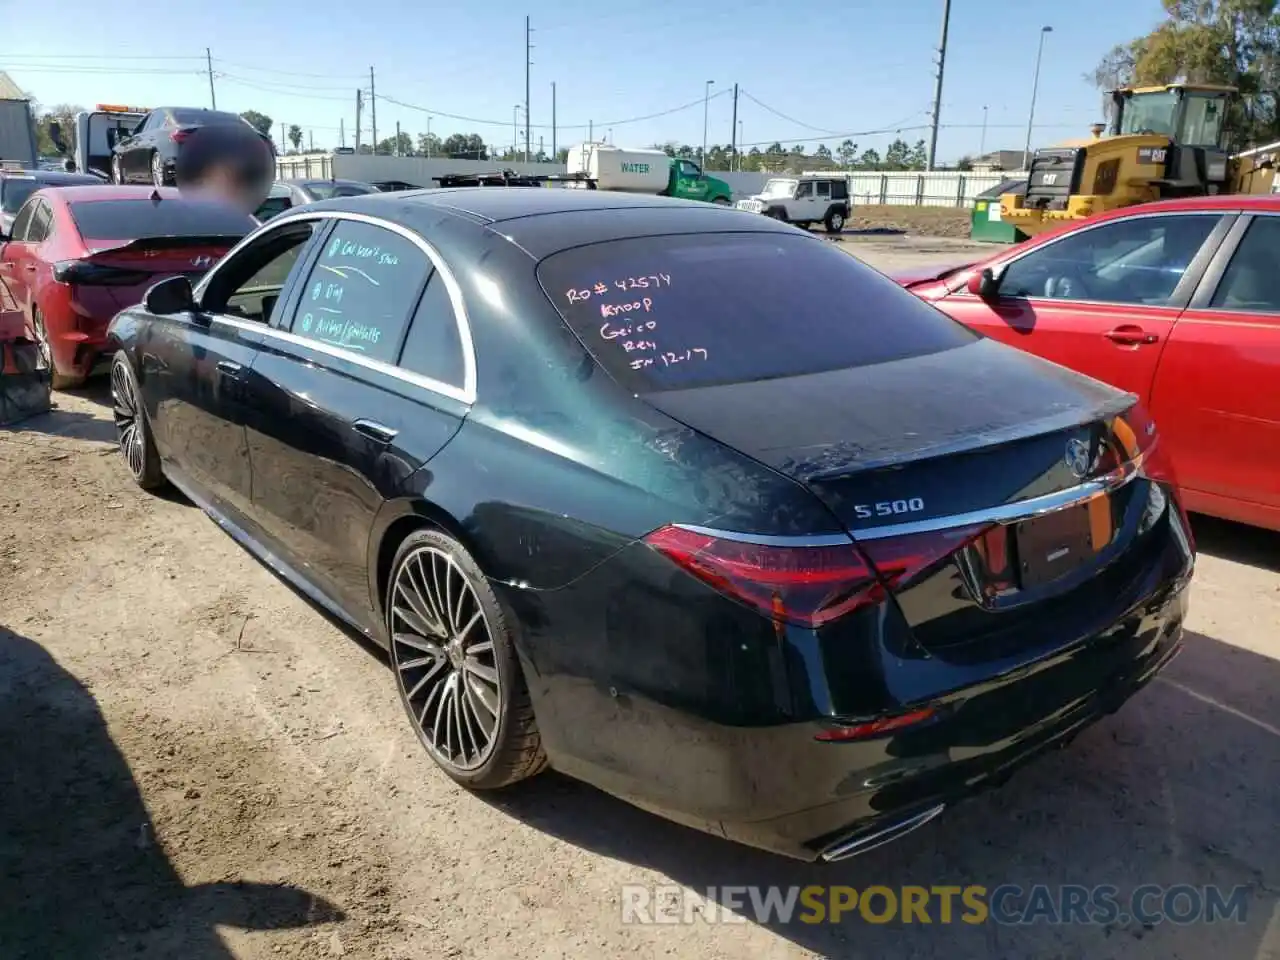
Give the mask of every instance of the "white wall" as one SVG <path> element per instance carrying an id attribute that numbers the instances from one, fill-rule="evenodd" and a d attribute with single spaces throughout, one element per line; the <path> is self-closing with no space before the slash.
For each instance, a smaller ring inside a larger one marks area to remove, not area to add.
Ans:
<path id="1" fill-rule="evenodd" d="M 361 155 L 333 155 L 328 153 L 281 157 L 276 161 L 280 178 L 307 177 L 331 177 L 368 181 L 399 180 L 428 188 L 438 186 L 431 178 L 451 173 L 486 172 L 509 169 L 519 173 L 563 173 L 567 170 L 563 164 L 462 160 L 432 158 Z"/>

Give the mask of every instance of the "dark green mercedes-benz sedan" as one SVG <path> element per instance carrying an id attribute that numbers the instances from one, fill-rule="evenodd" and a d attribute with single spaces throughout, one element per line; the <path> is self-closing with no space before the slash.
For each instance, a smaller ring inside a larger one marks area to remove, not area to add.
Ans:
<path id="1" fill-rule="evenodd" d="M 805 859 L 840 859 L 907 832 L 1123 703 L 1176 653 L 1195 553 L 1155 427 L 1129 395 L 974 334 L 828 242 L 767 218 L 692 202 L 577 189 L 461 188 L 378 194 L 320 202 L 269 220 L 220 261 L 194 289 L 183 276 L 163 281 L 113 321 L 115 419 L 126 468 L 147 489 L 170 481 L 298 590 L 384 645 L 410 722 L 439 767 L 469 789 L 505 788 L 550 766 L 663 815 L 754 846 Z"/>

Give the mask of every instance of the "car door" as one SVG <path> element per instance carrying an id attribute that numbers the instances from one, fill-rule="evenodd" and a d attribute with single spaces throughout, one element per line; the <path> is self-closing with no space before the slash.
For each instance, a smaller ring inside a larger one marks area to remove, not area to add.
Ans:
<path id="1" fill-rule="evenodd" d="M 831 201 L 831 185 L 829 181 L 819 181 L 814 183 L 814 195 L 812 216 L 816 220 L 824 220 Z"/>
<path id="2" fill-rule="evenodd" d="M 151 111 L 139 125 L 128 140 L 120 147 L 121 167 L 125 173 L 127 181 L 134 181 L 144 176 L 149 177 L 149 146 L 154 137 L 154 132 L 164 123 L 164 110 Z"/>
<path id="3" fill-rule="evenodd" d="M 962 289 L 949 295 L 937 304 L 959 321 L 989 336 L 1148 399 L 1161 353 L 1177 318 L 1233 219 L 1216 211 L 1204 213 L 1139 214 L 1086 227 L 1034 248 L 1003 264 L 995 296 L 981 297 Z"/>
<path id="4" fill-rule="evenodd" d="M 442 381 L 419 372 L 417 343 L 444 342 L 432 330 L 452 331 L 454 351 L 460 354 L 466 324 L 455 282 L 437 253 L 418 236 L 394 225 L 327 214 L 334 222 L 304 280 L 298 283 L 280 323 L 269 330 L 252 370 L 248 439 L 254 478 L 254 515 L 293 565 L 358 622 L 367 622 L 372 609 L 368 568 L 369 540 L 375 515 L 386 500 L 396 495 L 405 480 L 447 443 L 461 424 L 475 390 L 460 372 Z M 408 366 L 398 366 L 408 330 Z M 462 370 L 462 365 L 449 363 L 446 371 Z"/>
<path id="5" fill-rule="evenodd" d="M 688 160 L 676 160 L 676 180 L 672 196 L 688 199 L 700 200 L 704 199 L 708 191 L 708 185 L 701 169 L 698 164 Z"/>
<path id="6" fill-rule="evenodd" d="M 261 234 L 223 259 L 196 288 L 198 311 L 156 318 L 141 346 L 142 386 L 158 448 L 168 471 L 189 494 L 203 498 L 218 512 L 244 527 L 252 520 L 252 476 L 245 428 L 248 398 L 246 381 L 264 331 L 320 224 L 297 222 Z"/>
<path id="7" fill-rule="evenodd" d="M 1210 265 L 1188 308 L 1179 319 L 1165 349 L 1153 391 L 1152 412 L 1173 455 L 1180 484 L 1187 490 L 1189 507 L 1254 523 L 1280 521 L 1280 348 L 1280 215 L 1242 215 Z"/>
<path id="8" fill-rule="evenodd" d="M 30 197 L 20 209 L 14 221 L 12 233 L 0 251 L 0 276 L 16 306 L 28 315 L 29 291 L 29 248 L 26 239 L 32 217 L 39 204 L 38 198 Z"/>

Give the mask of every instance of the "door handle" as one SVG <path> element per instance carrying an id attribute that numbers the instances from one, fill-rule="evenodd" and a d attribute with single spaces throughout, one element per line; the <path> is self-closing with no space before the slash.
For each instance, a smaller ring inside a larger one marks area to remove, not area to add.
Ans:
<path id="1" fill-rule="evenodd" d="M 1159 339 L 1158 335 L 1145 332 L 1142 328 L 1135 325 L 1121 325 L 1105 333 L 1106 338 L 1120 345 L 1133 346 L 1158 343 Z"/>
<path id="2" fill-rule="evenodd" d="M 219 372 L 229 377 L 238 378 L 243 371 L 243 365 L 229 360 L 222 360 L 217 362 L 216 367 Z"/>
<path id="3" fill-rule="evenodd" d="M 375 421 L 361 418 L 353 421 L 353 428 L 359 433 L 371 439 L 381 443 L 390 443 L 397 437 L 398 431 Z"/>

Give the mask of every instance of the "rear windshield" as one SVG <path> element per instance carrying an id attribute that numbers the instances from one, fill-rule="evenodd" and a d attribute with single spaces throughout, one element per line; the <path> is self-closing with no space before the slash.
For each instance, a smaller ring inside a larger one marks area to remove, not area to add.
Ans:
<path id="1" fill-rule="evenodd" d="M 196 236 L 243 237 L 257 225 L 252 218 L 223 203 L 168 198 L 158 202 L 147 199 L 134 200 L 104 200 L 88 202 L 71 202 L 70 213 L 83 239 L 137 239 L 147 237 Z"/>
<path id="2" fill-rule="evenodd" d="M 346 183 L 330 181 L 308 181 L 304 186 L 307 192 L 318 200 L 364 195 L 379 192 L 373 186 L 356 183 Z"/>
<path id="3" fill-rule="evenodd" d="M 639 393 L 794 376 L 879 363 L 956 348 L 978 337 L 834 245 L 808 236 L 758 233 L 669 236 L 618 240 L 565 251 L 545 259 L 537 270 L 543 287 L 564 319 L 600 363 L 622 386 Z"/>
<path id="4" fill-rule="evenodd" d="M 241 124 L 245 122 L 237 115 L 233 113 L 201 109 L 183 108 L 177 108 L 170 111 L 174 119 L 179 125 L 204 125 Z"/>

